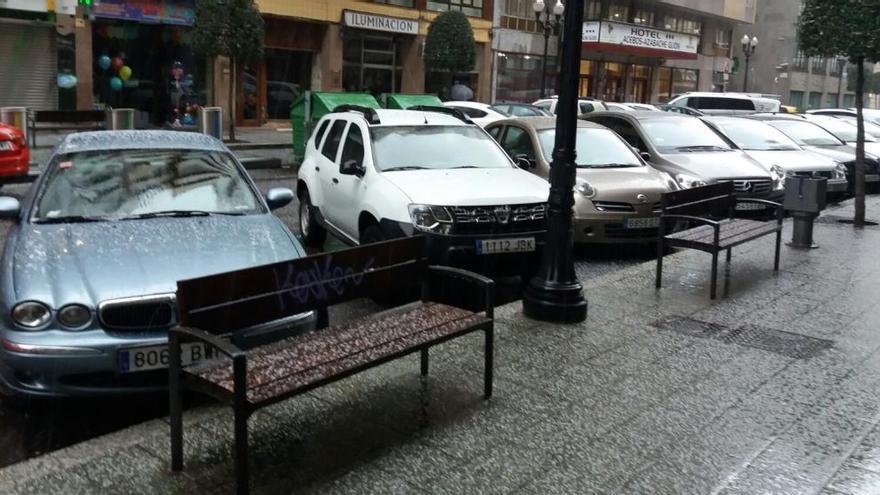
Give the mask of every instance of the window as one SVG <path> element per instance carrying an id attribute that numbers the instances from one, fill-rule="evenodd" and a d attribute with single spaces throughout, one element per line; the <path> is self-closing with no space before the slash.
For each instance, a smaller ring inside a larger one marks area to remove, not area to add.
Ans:
<path id="1" fill-rule="evenodd" d="M 816 109 L 821 108 L 821 99 L 822 93 L 818 92 L 809 92 L 809 109 Z"/>
<path id="2" fill-rule="evenodd" d="M 400 6 L 407 7 L 414 7 L 414 0 L 373 0 L 374 2 Z"/>
<path id="3" fill-rule="evenodd" d="M 344 164 L 351 161 L 355 162 L 356 167 L 360 167 L 363 165 L 364 151 L 364 146 L 362 133 L 359 126 L 355 124 L 351 124 L 342 150 L 342 155 L 340 161 L 340 170 Z"/>
<path id="4" fill-rule="evenodd" d="M 843 98 L 843 107 L 846 108 L 850 108 L 854 106 L 855 104 L 855 95 L 853 94 L 845 94 Z"/>
<path id="5" fill-rule="evenodd" d="M 811 57 L 812 72 L 815 74 L 825 74 L 827 71 L 827 60 L 823 57 Z"/>
<path id="6" fill-rule="evenodd" d="M 643 141 L 631 124 L 623 120 L 615 118 L 603 117 L 602 118 L 592 119 L 592 121 L 607 127 L 615 132 L 630 145 L 640 150 L 640 152 L 647 152 L 648 150 Z"/>
<path id="7" fill-rule="evenodd" d="M 595 111 L 595 107 L 592 103 L 580 102 L 579 105 L 580 113 L 582 114 L 591 112 Z"/>
<path id="8" fill-rule="evenodd" d="M 543 64 L 541 57 L 537 56 L 498 52 L 497 60 L 498 72 L 497 81 L 496 100 L 522 102 L 531 103 L 540 97 L 541 76 Z M 556 83 L 556 58 L 551 56 L 548 60 L 548 66 L 546 88 L 552 91 Z"/>
<path id="9" fill-rule="evenodd" d="M 496 141 L 499 140 L 501 132 L 502 131 L 504 127 L 502 126 L 497 126 L 492 128 L 488 131 L 488 132 L 490 136 L 494 138 Z"/>
<path id="10" fill-rule="evenodd" d="M 482 129 L 476 126 L 454 125 L 443 126 L 433 125 L 420 125 L 416 126 L 379 126 L 371 129 L 374 163 L 380 170 L 392 173 L 389 169 L 400 168 L 449 169 L 455 167 L 471 166 L 479 168 L 508 168 L 512 166 L 508 157 Z"/>
<path id="11" fill-rule="evenodd" d="M 826 106 L 826 107 L 831 108 L 837 107 L 838 95 L 838 93 L 830 93 L 827 95 Z"/>
<path id="12" fill-rule="evenodd" d="M 392 37 L 365 35 L 357 33 L 347 32 L 343 45 L 343 88 L 349 92 L 368 92 L 374 95 L 385 93 L 398 92 L 401 86 L 402 60 L 400 45 Z"/>
<path id="13" fill-rule="evenodd" d="M 672 85 L 671 83 L 672 94 L 678 94 L 696 91 L 698 87 L 699 71 L 686 69 L 673 69 L 672 72 Z"/>
<path id="14" fill-rule="evenodd" d="M 323 122 L 319 127 L 315 134 L 314 145 L 315 149 L 318 149 L 323 138 L 325 132 L 330 122 L 329 118 Z"/>
<path id="15" fill-rule="evenodd" d="M 328 160 L 335 161 L 337 152 L 342 136 L 344 130 L 346 126 L 346 121 L 342 120 L 336 120 L 331 128 L 323 145 L 322 153 Z"/>
<path id="16" fill-rule="evenodd" d="M 613 4 L 615 5 L 609 5 L 608 11 L 605 17 L 608 20 L 620 22 L 628 22 L 629 18 L 629 6 L 619 5 Z"/>
<path id="17" fill-rule="evenodd" d="M 600 0 L 589 0 L 584 2 L 584 20 L 597 20 L 601 18 L 602 4 Z"/>
<path id="18" fill-rule="evenodd" d="M 802 50 L 798 50 L 792 64 L 792 70 L 799 72 L 807 72 L 807 59 Z"/>
<path id="19" fill-rule="evenodd" d="M 530 160 L 535 160 L 535 155 L 530 136 L 524 129 L 514 126 L 508 126 L 502 142 L 502 146 L 511 158 L 516 158 L 521 155 L 525 155 Z"/>
<path id="20" fill-rule="evenodd" d="M 696 97 L 691 107 L 702 110 L 740 110 L 755 111 L 754 103 L 750 99 L 732 98 L 710 97 Z"/>
<path id="21" fill-rule="evenodd" d="M 500 22 L 500 27 L 504 28 L 530 32 L 543 32 L 543 28 L 536 20 L 533 8 L 534 0 L 506 0 L 502 2 Z M 558 34 L 558 26 L 553 29 L 554 34 Z M 551 8 L 554 4 L 548 0 Z"/>
<path id="22" fill-rule="evenodd" d="M 610 130 L 598 128 L 587 128 L 579 127 L 576 131 L 576 164 L 578 168 L 605 168 L 611 166 L 618 168 L 629 167 L 639 167 L 643 165 L 630 148 L 616 135 Z M 556 133 L 555 128 L 538 131 L 538 139 L 545 157 L 548 162 L 552 161 L 552 155 Z"/>
<path id="23" fill-rule="evenodd" d="M 712 130 L 701 120 L 693 118 L 658 118 L 642 121 L 642 127 L 643 132 L 654 145 L 660 151 L 691 147 L 699 147 L 716 148 L 724 150 L 731 149 L 727 142 Z"/>
<path id="24" fill-rule="evenodd" d="M 690 18 L 666 15 L 664 18 L 664 25 L 665 29 L 683 33 L 699 35 L 702 31 L 702 22 Z"/>
<path id="25" fill-rule="evenodd" d="M 791 91 L 790 93 L 789 104 L 801 110 L 802 110 L 804 105 L 804 91 Z"/>
<path id="26" fill-rule="evenodd" d="M 715 46 L 722 48 L 727 48 L 730 46 L 732 35 L 732 31 L 727 29 L 717 29 L 716 32 Z"/>
<path id="27" fill-rule="evenodd" d="M 636 24 L 642 24 L 651 26 L 654 22 L 654 15 L 653 11 L 648 10 L 644 9 L 636 9 L 633 15 L 632 22 Z"/>
<path id="28" fill-rule="evenodd" d="M 483 0 L 427 0 L 427 9 L 434 11 L 459 11 L 469 16 L 482 17 L 483 4 Z"/>
<path id="29" fill-rule="evenodd" d="M 454 106 L 450 105 L 449 107 L 456 109 L 460 111 L 470 118 L 481 118 L 485 117 L 489 114 L 482 110 L 476 108 L 460 106 Z"/>

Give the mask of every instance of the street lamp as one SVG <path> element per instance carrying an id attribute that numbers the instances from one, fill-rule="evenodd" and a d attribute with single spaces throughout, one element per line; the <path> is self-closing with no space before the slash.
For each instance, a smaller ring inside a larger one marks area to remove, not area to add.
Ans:
<path id="1" fill-rule="evenodd" d="M 583 0 L 569 0 L 569 14 L 563 26 L 559 101 L 557 107 L 556 131 L 550 170 L 550 189 L 547 214 L 547 233 L 540 266 L 537 273 L 525 288 L 523 296 L 523 311 L 526 316 L 540 321 L 572 323 L 585 320 L 587 315 L 587 302 L 574 270 L 572 221 L 576 172 L 575 154 L 579 72 L 582 42 Z"/>
<path id="2" fill-rule="evenodd" d="M 535 13 L 537 23 L 543 28 L 544 44 L 544 51 L 540 93 L 540 99 L 546 96 L 546 81 L 548 50 L 549 38 L 554 28 L 560 24 L 561 17 L 564 12 L 564 6 L 560 0 L 557 0 L 551 11 L 550 4 L 545 4 L 544 0 L 536 0 L 533 4 L 533 9 Z M 544 14 L 543 20 L 542 13 Z"/>
<path id="3" fill-rule="evenodd" d="M 748 87 L 749 67 L 749 61 L 752 55 L 754 55 L 758 42 L 757 36 L 749 38 L 749 36 L 745 34 L 741 40 L 742 48 L 745 58 L 745 70 L 743 88 L 743 93 L 747 92 Z"/>

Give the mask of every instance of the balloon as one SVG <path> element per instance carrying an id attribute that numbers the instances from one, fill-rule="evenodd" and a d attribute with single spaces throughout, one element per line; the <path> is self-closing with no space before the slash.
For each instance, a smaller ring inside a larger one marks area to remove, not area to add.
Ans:
<path id="1" fill-rule="evenodd" d="M 123 60 L 122 58 L 117 56 L 112 59 L 112 67 L 117 70 L 119 70 L 124 64 Z"/>
<path id="2" fill-rule="evenodd" d="M 118 77 L 114 77 L 110 79 L 110 84 L 111 88 L 115 91 L 120 91 L 123 86 L 123 81 Z"/>
<path id="3" fill-rule="evenodd" d="M 57 78 L 57 83 L 59 87 L 65 89 L 69 89 L 75 87 L 77 83 L 77 80 L 75 76 L 68 74 L 60 74 Z"/>
<path id="4" fill-rule="evenodd" d="M 99 67 L 103 70 L 107 70 L 111 65 L 111 59 L 108 55 L 103 55 L 99 57 L 98 62 Z"/>
<path id="5" fill-rule="evenodd" d="M 130 67 L 126 65 L 123 65 L 119 70 L 119 77 L 124 81 L 125 81 L 129 80 L 132 74 L 132 71 Z"/>

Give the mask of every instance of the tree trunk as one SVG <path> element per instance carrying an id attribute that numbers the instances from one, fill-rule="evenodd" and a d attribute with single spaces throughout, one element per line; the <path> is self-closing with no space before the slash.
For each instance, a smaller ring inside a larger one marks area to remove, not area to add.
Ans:
<path id="1" fill-rule="evenodd" d="M 236 86 L 236 81 L 237 79 L 235 59 L 230 56 L 230 72 L 229 95 L 229 138 L 230 142 L 235 142 L 235 130 L 236 108 L 235 102 Z"/>
<path id="2" fill-rule="evenodd" d="M 865 162 L 864 139 L 863 104 L 864 92 L 864 56 L 859 56 L 857 61 L 856 101 L 857 121 L 857 137 L 854 192 L 855 198 L 855 205 L 854 226 L 858 228 L 864 227 L 865 221 Z"/>

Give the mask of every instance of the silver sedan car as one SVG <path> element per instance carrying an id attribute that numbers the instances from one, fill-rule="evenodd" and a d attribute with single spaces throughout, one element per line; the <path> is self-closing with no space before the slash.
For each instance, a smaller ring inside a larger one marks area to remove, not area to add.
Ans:
<path id="1" fill-rule="evenodd" d="M 167 329 L 177 323 L 175 293 L 177 280 L 250 267 L 303 256 L 304 252 L 294 235 L 269 211 L 291 202 L 293 195 L 289 189 L 272 189 L 263 198 L 238 161 L 220 141 L 199 134 L 162 131 L 109 131 L 71 134 L 58 145 L 45 170 L 21 204 L 15 198 L 0 197 L 0 216 L 14 223 L 7 239 L 0 270 L 0 389 L 7 395 L 35 397 L 83 396 L 157 390 L 167 383 Z M 252 329 L 248 339 L 275 338 L 314 329 L 315 315 L 307 313 Z M 188 343 L 183 357 L 185 364 L 211 357 L 211 349 Z"/>

